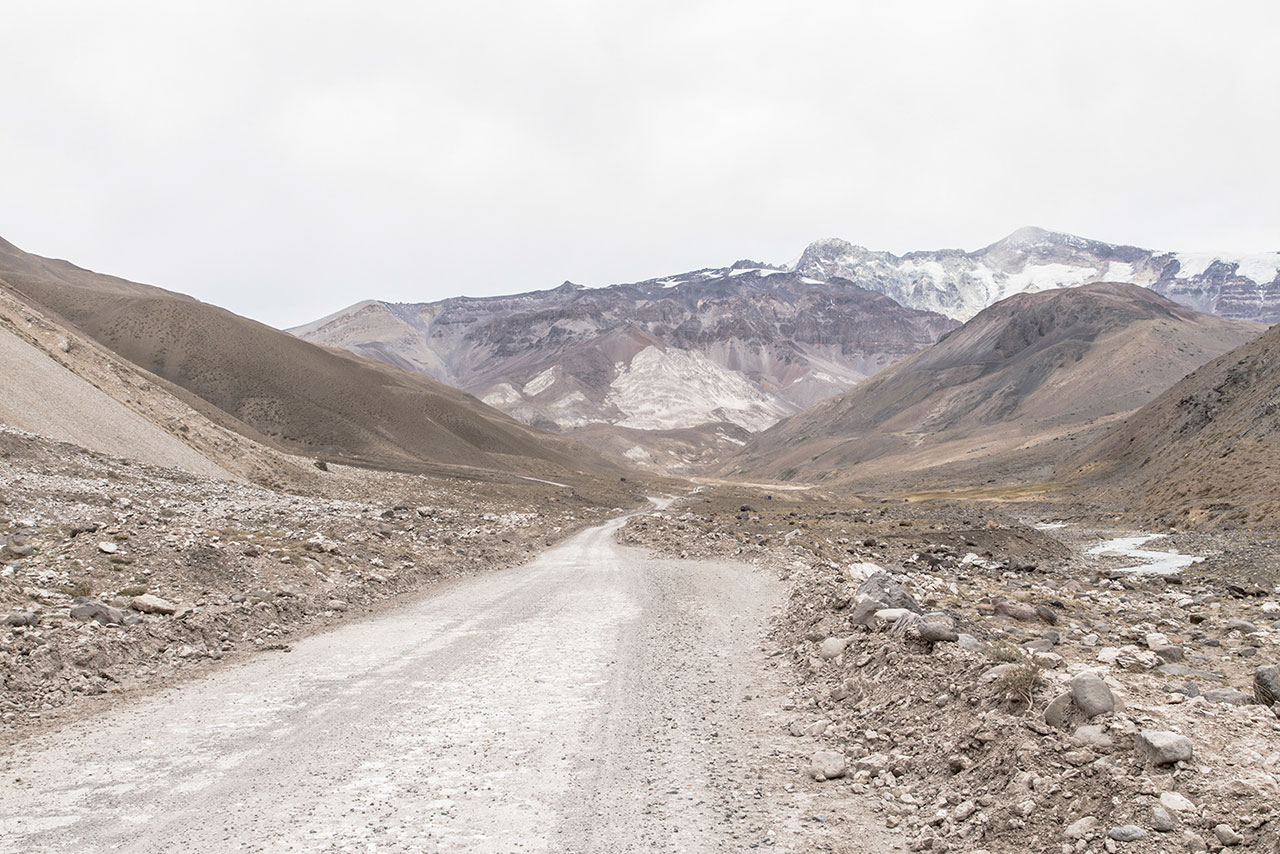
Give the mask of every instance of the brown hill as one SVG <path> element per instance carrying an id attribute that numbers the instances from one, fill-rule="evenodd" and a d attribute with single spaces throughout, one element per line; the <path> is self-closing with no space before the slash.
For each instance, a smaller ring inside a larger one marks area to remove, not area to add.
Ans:
<path id="1" fill-rule="evenodd" d="M 754 438 L 725 470 L 725 474 L 814 481 L 886 478 L 904 474 L 917 483 L 926 468 L 945 481 L 944 470 L 966 480 L 1018 475 L 1061 458 L 1060 444 L 1137 409 L 1194 368 L 1259 334 L 1262 325 L 1199 314 L 1139 286 L 1106 283 L 1013 296 L 987 309 L 925 351 L 887 368 L 851 391 L 786 420 Z"/>
<path id="2" fill-rule="evenodd" d="M 31 255 L 0 239 L 0 283 L 167 383 L 196 409 L 225 426 L 288 451 L 326 459 L 396 467 L 437 464 L 531 471 L 579 470 L 585 467 L 609 467 L 600 457 L 569 442 L 526 427 L 464 393 L 427 378 L 340 351 L 324 348 L 184 295 L 87 271 L 69 263 Z"/>
<path id="3" fill-rule="evenodd" d="M 1183 379 L 1101 439 L 1082 450 L 1059 468 L 1060 477 L 1080 480 L 1115 497 L 1132 514 L 1165 524 L 1189 527 L 1229 527 L 1241 524 L 1280 526 L 1280 326 L 1273 327 L 1259 337 L 1213 361 Z"/>

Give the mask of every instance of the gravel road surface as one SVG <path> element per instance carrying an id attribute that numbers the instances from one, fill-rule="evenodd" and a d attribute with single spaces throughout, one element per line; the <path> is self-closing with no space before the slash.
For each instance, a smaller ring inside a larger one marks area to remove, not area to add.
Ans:
<path id="1" fill-rule="evenodd" d="M 621 519 L 568 539 L 529 565 L 459 582 L 411 604 L 299 642 L 290 653 L 265 653 L 206 677 L 18 744 L 0 763 L 0 851 L 529 852 L 899 850 L 842 782 L 814 783 L 802 774 L 812 742 L 786 734 L 784 657 L 767 658 L 762 634 L 783 590 L 767 571 L 740 564 L 656 560 L 612 541 Z"/>

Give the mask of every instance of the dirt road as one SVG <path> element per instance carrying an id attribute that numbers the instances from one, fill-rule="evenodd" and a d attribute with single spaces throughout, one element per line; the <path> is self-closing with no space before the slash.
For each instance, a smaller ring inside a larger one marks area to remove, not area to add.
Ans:
<path id="1" fill-rule="evenodd" d="M 575 536 L 524 567 L 470 579 L 410 605 L 300 642 L 291 653 L 264 654 L 203 679 L 20 744 L 0 761 L 0 851 L 427 851 L 585 851 L 896 850 L 896 840 L 864 826 L 864 808 L 842 783 L 814 784 L 801 773 L 813 744 L 787 735 L 784 677 L 762 651 L 762 630 L 782 591 L 767 572 L 738 564 L 659 561 L 613 543 L 619 519 Z"/>

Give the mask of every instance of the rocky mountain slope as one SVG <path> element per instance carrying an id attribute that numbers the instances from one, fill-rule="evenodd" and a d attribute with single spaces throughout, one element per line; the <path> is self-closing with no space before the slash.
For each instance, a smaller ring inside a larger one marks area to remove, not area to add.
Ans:
<path id="1" fill-rule="evenodd" d="M 602 458 L 566 440 L 530 429 L 459 391 L 422 376 L 344 352 L 319 347 L 282 332 L 180 294 L 87 271 L 65 262 L 30 255 L 0 240 L 0 288 L 134 365 L 115 374 L 141 369 L 145 377 L 126 398 L 147 397 L 153 385 L 222 428 L 264 446 L 316 458 L 401 467 L 440 464 L 532 472 L 572 471 L 591 466 L 610 467 Z M 176 410 L 164 428 L 184 441 L 192 429 Z"/>
<path id="2" fill-rule="evenodd" d="M 1280 325 L 1202 367 L 1166 391 L 1096 443 L 1085 448 L 1059 468 L 1059 476 L 1098 485 L 1129 510 L 1165 525 L 1192 526 L 1280 525 Z"/>
<path id="3" fill-rule="evenodd" d="M 1122 284 L 1097 284 L 1033 294 L 1017 294 L 984 311 L 934 346 L 891 367 L 846 394 L 831 399 L 754 437 L 726 468 L 728 474 L 803 480 L 847 479 L 858 473 L 915 471 L 944 465 L 980 462 L 989 467 L 993 458 L 1043 449 L 1073 433 L 1107 423 L 1147 403 L 1191 370 L 1262 332 L 1260 324 L 1213 317 L 1186 309 L 1145 288 Z"/>
<path id="4" fill-rule="evenodd" d="M 793 267 L 798 274 L 821 280 L 840 276 L 859 286 L 888 295 L 901 304 L 966 320 L 992 304 L 1014 294 L 1105 281 L 1142 285 L 1195 310 L 1225 317 L 1256 320 L 1268 323 L 1280 322 L 1280 252 L 1234 255 L 1157 251 L 1109 243 L 1028 227 L 973 253 L 960 250 L 913 251 L 900 256 L 872 250 L 837 239 L 820 240 L 808 246 Z"/>
<path id="5" fill-rule="evenodd" d="M 889 299 L 839 280 L 820 281 L 752 262 L 740 262 L 729 268 L 707 269 L 659 280 L 587 290 L 567 283 L 556 289 L 506 297 L 450 299 L 435 303 L 403 304 L 368 301 L 291 331 L 309 341 L 343 348 L 423 373 L 466 390 L 530 424 L 567 431 L 599 423 L 643 431 L 679 430 L 726 423 L 752 432 L 850 386 L 873 372 L 932 343 L 955 323 L 937 315 L 901 307 Z"/>

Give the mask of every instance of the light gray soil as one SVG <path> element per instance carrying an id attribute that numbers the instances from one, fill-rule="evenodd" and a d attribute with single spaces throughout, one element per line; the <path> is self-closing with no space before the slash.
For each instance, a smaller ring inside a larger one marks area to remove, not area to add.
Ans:
<path id="1" fill-rule="evenodd" d="M 299 642 L 289 654 L 264 655 L 201 680 L 18 744 L 0 763 L 0 851 L 582 851 L 897 850 L 900 837 L 888 836 L 846 786 L 815 783 L 804 775 L 813 742 L 787 735 L 785 666 L 764 652 L 765 625 L 784 593 L 770 572 L 742 564 L 654 560 L 613 542 L 619 519 L 566 540 L 529 565 L 463 581 L 415 604 Z"/>

